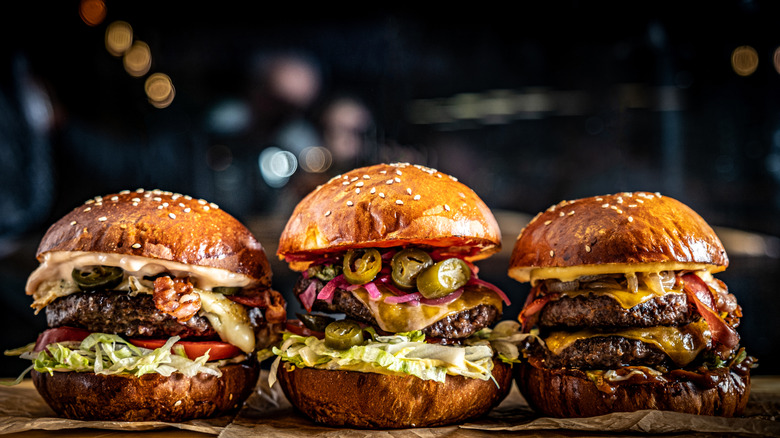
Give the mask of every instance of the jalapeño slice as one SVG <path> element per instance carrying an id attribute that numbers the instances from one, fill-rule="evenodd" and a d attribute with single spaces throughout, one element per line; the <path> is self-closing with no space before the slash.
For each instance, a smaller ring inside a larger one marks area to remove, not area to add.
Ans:
<path id="1" fill-rule="evenodd" d="M 417 276 L 423 271 L 433 265 L 433 260 L 429 254 L 422 250 L 414 248 L 406 248 L 396 253 L 393 257 L 391 263 L 392 272 L 391 274 L 393 282 L 400 288 L 409 290 L 415 288 Z"/>
<path id="2" fill-rule="evenodd" d="M 112 288 L 120 284 L 123 280 L 124 272 L 122 268 L 109 266 L 100 266 L 85 267 L 81 269 L 77 268 L 73 269 L 71 276 L 81 290 L 95 290 Z"/>
<path id="3" fill-rule="evenodd" d="M 347 252 L 343 260 L 343 274 L 347 281 L 352 284 L 364 284 L 373 280 L 380 271 L 382 267 L 382 261 L 380 252 L 376 249 L 371 248 L 367 249 L 354 249 Z"/>
<path id="4" fill-rule="evenodd" d="M 428 299 L 434 299 L 446 296 L 464 286 L 469 280 L 471 276 L 471 271 L 469 267 L 463 260 L 456 258 L 449 258 L 436 263 L 418 275 L 416 282 L 417 287 L 422 296 Z"/>
<path id="5" fill-rule="evenodd" d="M 356 322 L 348 320 L 335 321 L 327 325 L 325 329 L 325 344 L 330 348 L 342 350 L 348 349 L 353 346 L 362 344 L 364 340 L 362 328 Z"/>

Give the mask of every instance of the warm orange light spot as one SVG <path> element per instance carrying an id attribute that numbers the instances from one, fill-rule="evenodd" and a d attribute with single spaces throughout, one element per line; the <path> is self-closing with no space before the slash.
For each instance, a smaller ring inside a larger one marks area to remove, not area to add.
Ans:
<path id="1" fill-rule="evenodd" d="M 105 37 L 105 45 L 108 52 L 115 56 L 120 56 L 126 52 L 131 47 L 133 40 L 133 31 L 131 26 L 127 22 L 121 21 L 117 21 L 112 23 L 107 27 Z"/>
<path id="2" fill-rule="evenodd" d="M 79 8 L 79 14 L 82 20 L 89 26 L 95 26 L 103 22 L 106 16 L 106 6 L 103 0 L 81 0 Z"/>
<path id="3" fill-rule="evenodd" d="M 145 92 L 150 103 L 157 108 L 165 108 L 171 104 L 175 95 L 175 91 L 170 77 L 162 73 L 155 73 L 150 75 L 145 82 Z"/>
<path id="4" fill-rule="evenodd" d="M 135 77 L 140 77 L 147 73 L 151 67 L 151 53 L 148 44 L 141 41 L 136 41 L 126 52 L 123 58 L 124 67 L 128 74 Z"/>
<path id="5" fill-rule="evenodd" d="M 759 59 L 756 50 L 749 46 L 739 46 L 732 52 L 731 61 L 733 70 L 740 76 L 748 76 L 755 72 L 757 68 Z"/>
<path id="6" fill-rule="evenodd" d="M 775 70 L 779 73 L 780 73 L 780 47 L 778 47 L 775 51 L 773 57 L 773 61 Z"/>

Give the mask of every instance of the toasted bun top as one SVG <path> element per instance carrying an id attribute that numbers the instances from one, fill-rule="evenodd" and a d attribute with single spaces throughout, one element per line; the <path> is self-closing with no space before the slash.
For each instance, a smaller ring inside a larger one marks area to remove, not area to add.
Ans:
<path id="1" fill-rule="evenodd" d="M 510 261 L 509 275 L 520 282 L 541 278 L 564 278 L 568 270 L 573 276 L 606 273 L 693 269 L 706 269 L 713 273 L 728 267 L 728 257 L 722 244 L 713 230 L 696 212 L 677 200 L 657 193 L 635 192 L 598 196 L 562 202 L 538 214 L 523 230 L 516 241 Z"/>
<path id="2" fill-rule="evenodd" d="M 81 251 L 129 255 L 222 269 L 245 275 L 259 281 L 260 285 L 270 286 L 271 274 L 269 264 L 262 246 L 242 223 L 213 203 L 183 195 L 157 190 L 148 191 L 140 189 L 97 197 L 76 208 L 52 225 L 45 234 L 38 248 L 36 256 L 41 262 L 45 253 L 56 251 Z"/>
<path id="3" fill-rule="evenodd" d="M 473 191 L 453 177 L 423 166 L 396 163 L 375 165 L 356 169 L 332 179 L 309 194 L 296 206 L 281 236 L 277 253 L 281 259 L 304 260 L 317 254 L 359 247 L 388 247 L 412 244 L 445 248 L 454 247 L 472 251 L 470 260 L 485 258 L 500 249 L 501 240 L 499 227 L 489 208 Z M 291 263 L 293 270 L 302 268 Z"/>

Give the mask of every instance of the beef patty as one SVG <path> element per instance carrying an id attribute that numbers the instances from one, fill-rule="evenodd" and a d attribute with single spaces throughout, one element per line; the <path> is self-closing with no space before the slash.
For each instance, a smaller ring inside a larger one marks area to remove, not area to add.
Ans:
<path id="1" fill-rule="evenodd" d="M 50 327 L 69 326 L 83 328 L 91 331 L 120 334 L 130 337 L 142 337 L 165 338 L 172 336 L 179 336 L 183 338 L 219 338 L 216 332 L 205 317 L 196 315 L 182 324 L 173 317 L 158 310 L 155 306 L 151 295 L 143 294 L 132 296 L 125 292 L 105 291 L 89 291 L 69 295 L 55 300 L 46 307 L 47 322 Z"/>
<path id="2" fill-rule="evenodd" d="M 544 348 L 545 366 L 551 368 L 559 368 L 566 367 L 588 369 L 613 369 L 619 367 L 637 365 L 651 366 L 672 364 L 665 353 L 651 344 L 618 336 L 605 336 L 579 339 L 566 348 L 557 356 Z"/>
<path id="3" fill-rule="evenodd" d="M 491 326 L 501 317 L 501 311 L 494 306 L 488 305 L 479 305 L 473 308 L 467 309 L 447 316 L 420 330 L 428 337 L 441 338 L 445 344 L 447 340 L 457 340 L 466 338 L 483 328 Z M 367 307 L 349 291 L 337 289 L 330 304 L 322 300 L 314 300 L 313 309 L 319 311 L 344 314 L 349 318 L 368 324 L 376 326 L 377 322 Z M 294 288 L 294 293 L 298 296 L 304 291 L 313 280 L 317 282 L 317 293 L 325 285 L 318 280 L 300 277 Z"/>
<path id="4" fill-rule="evenodd" d="M 626 327 L 648 327 L 661 325 L 674 326 L 684 325 L 693 322 L 697 317 L 695 306 L 689 305 L 686 295 L 674 293 L 655 297 L 628 309 L 623 308 L 616 300 L 608 296 L 594 294 L 571 297 L 564 296 L 559 299 L 549 301 L 540 312 L 538 324 L 543 329 L 564 329 Z"/>

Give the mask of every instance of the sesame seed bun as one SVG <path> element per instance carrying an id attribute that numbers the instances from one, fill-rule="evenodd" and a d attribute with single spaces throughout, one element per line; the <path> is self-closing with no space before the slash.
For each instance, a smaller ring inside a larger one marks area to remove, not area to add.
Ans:
<path id="1" fill-rule="evenodd" d="M 696 212 L 677 200 L 655 193 L 635 192 L 598 196 L 562 202 L 537 215 L 519 235 L 512 253 L 508 274 L 517 281 L 526 282 L 534 278 L 562 278 L 561 274 L 566 268 L 587 267 L 589 274 L 614 273 L 629 269 L 633 272 L 641 272 L 643 264 L 652 270 L 678 270 L 688 268 L 705 269 L 713 273 L 725 270 L 729 262 L 725 249 L 714 231 Z"/>
<path id="2" fill-rule="evenodd" d="M 207 201 L 169 192 L 140 189 L 97 197 L 76 208 L 52 225 L 45 234 L 38 248 L 36 256 L 40 262 L 47 252 L 62 251 L 79 251 L 130 255 L 206 267 L 218 268 L 245 275 L 257 281 L 260 286 L 270 286 L 271 271 L 262 246 L 242 223 L 216 205 Z"/>
<path id="3" fill-rule="evenodd" d="M 421 165 L 398 164 L 382 164 L 356 169 L 332 179 L 309 194 L 296 206 L 281 236 L 277 253 L 281 260 L 290 255 L 294 260 L 315 253 L 322 253 L 360 247 L 386 247 L 412 245 L 428 245 L 434 247 L 463 247 L 477 250 L 470 256 L 471 260 L 483 259 L 500 250 L 501 240 L 498 224 L 487 206 L 473 191 L 453 177 Z M 305 264 L 291 263 L 291 269 L 302 270 Z"/>

